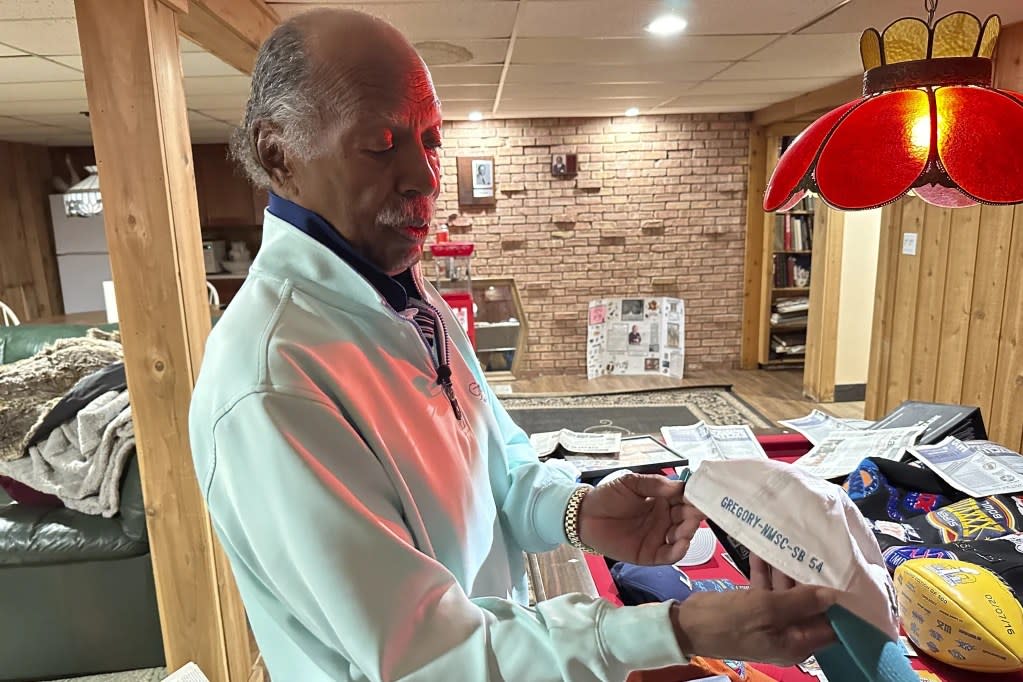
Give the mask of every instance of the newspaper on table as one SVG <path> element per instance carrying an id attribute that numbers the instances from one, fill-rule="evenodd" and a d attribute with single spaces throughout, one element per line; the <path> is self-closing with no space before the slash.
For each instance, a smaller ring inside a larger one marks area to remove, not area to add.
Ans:
<path id="1" fill-rule="evenodd" d="M 530 434 L 530 441 L 540 458 L 545 458 L 550 456 L 560 449 L 569 454 L 601 455 L 608 457 L 617 456 L 621 449 L 621 442 L 622 434 L 618 432 L 605 432 L 585 433 L 577 432 L 567 429 L 562 429 L 558 431 Z"/>
<path id="2" fill-rule="evenodd" d="M 702 420 L 695 424 L 687 426 L 661 426 L 661 433 L 666 445 L 688 459 L 690 469 L 695 471 L 703 461 L 712 460 L 759 459 L 768 459 L 766 454 L 748 425 L 707 425 Z"/>
<path id="3" fill-rule="evenodd" d="M 949 437 L 934 445 L 920 445 L 909 448 L 909 452 L 949 484 L 973 497 L 1023 492 L 1023 466 L 1014 460 L 1023 459 L 1019 454 L 995 444 L 984 441 L 963 442 L 953 437 Z M 986 443 L 994 448 L 986 448 L 976 443 Z"/>
<path id="4" fill-rule="evenodd" d="M 874 423 L 866 420 L 850 419 L 839 419 L 814 408 L 809 415 L 800 418 L 788 420 L 780 420 L 779 423 L 792 429 L 803 435 L 814 445 L 818 445 L 833 433 L 845 430 L 861 430 L 869 427 Z"/>
<path id="5" fill-rule="evenodd" d="M 795 461 L 792 465 L 801 467 L 814 475 L 827 479 L 842 477 L 847 475 L 856 469 L 863 459 L 873 457 L 898 461 L 909 447 L 913 445 L 927 427 L 923 425 L 902 428 L 855 430 L 849 429 L 833 432 L 801 458 Z"/>

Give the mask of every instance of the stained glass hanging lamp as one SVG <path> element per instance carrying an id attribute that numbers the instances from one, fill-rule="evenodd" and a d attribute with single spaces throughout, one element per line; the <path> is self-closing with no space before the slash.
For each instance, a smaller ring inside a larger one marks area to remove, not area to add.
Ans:
<path id="1" fill-rule="evenodd" d="M 877 208 L 911 193 L 938 207 L 1023 203 L 1023 94 L 992 88 L 994 50 L 1000 29 L 1000 17 L 993 15 L 983 22 L 968 12 L 954 12 L 934 22 L 937 0 L 925 0 L 928 21 L 912 17 L 899 19 L 880 32 L 870 27 L 861 35 L 860 48 L 864 69 L 863 97 L 832 110 L 807 127 L 783 153 L 768 184 L 763 205 L 766 211 L 787 210 L 811 191 L 828 204 L 843 211 Z"/>

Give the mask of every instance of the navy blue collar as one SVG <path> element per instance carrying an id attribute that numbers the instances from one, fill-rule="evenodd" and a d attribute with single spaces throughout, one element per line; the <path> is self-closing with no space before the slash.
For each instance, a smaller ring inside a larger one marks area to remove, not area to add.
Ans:
<path id="1" fill-rule="evenodd" d="M 408 306 L 409 292 L 418 293 L 410 268 L 394 277 L 389 276 L 361 255 L 328 221 L 318 214 L 270 191 L 268 209 L 270 213 L 300 230 L 328 248 L 362 276 L 379 292 L 396 311 L 404 311 Z"/>

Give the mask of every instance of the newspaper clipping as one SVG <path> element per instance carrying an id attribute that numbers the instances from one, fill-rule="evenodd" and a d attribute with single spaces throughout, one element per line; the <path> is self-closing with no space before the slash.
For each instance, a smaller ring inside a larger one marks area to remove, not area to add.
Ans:
<path id="1" fill-rule="evenodd" d="M 921 425 L 912 427 L 870 430 L 844 430 L 833 432 L 802 457 L 794 462 L 794 466 L 802 467 L 811 474 L 827 479 L 842 477 L 847 475 L 856 469 L 863 459 L 870 457 L 899 460 L 908 448 L 913 445 L 926 427 Z"/>
<path id="2" fill-rule="evenodd" d="M 1023 466 L 1020 462 L 1023 458 L 1019 454 L 995 444 L 984 441 L 970 441 L 966 442 L 950 437 L 934 445 L 921 445 L 909 448 L 909 452 L 949 484 L 973 497 L 1023 492 Z M 985 445 L 994 446 L 989 449 Z"/>
<path id="3" fill-rule="evenodd" d="M 567 453 L 575 453 L 591 455 L 617 456 L 621 449 L 622 433 L 608 432 L 582 433 L 562 428 L 560 431 L 536 433 L 530 435 L 530 441 L 540 458 L 548 457 L 560 448 Z"/>
<path id="4" fill-rule="evenodd" d="M 803 435 L 814 445 L 818 445 L 834 433 L 845 430 L 861 430 L 869 427 L 874 423 L 866 420 L 848 419 L 838 419 L 815 409 L 807 416 L 790 420 L 780 420 L 779 423 L 792 429 Z"/>
<path id="5" fill-rule="evenodd" d="M 684 359 L 684 303 L 679 299 L 659 297 L 638 297 L 590 301 L 588 313 L 587 372 L 589 379 L 608 374 L 621 375 L 656 374 L 682 378 Z"/>
<path id="6" fill-rule="evenodd" d="M 708 425 L 701 421 L 691 426 L 665 426 L 661 428 L 661 433 L 666 445 L 688 459 L 690 469 L 695 471 L 703 461 L 712 460 L 759 459 L 767 459 L 767 455 L 749 427 L 745 425 L 721 426 Z"/>

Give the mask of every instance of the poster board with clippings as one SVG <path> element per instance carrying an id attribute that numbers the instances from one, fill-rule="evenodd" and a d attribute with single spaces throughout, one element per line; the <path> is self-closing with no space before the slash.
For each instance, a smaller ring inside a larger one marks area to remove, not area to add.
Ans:
<path id="1" fill-rule="evenodd" d="M 675 298 L 634 296 L 590 301 L 588 312 L 587 358 L 587 373 L 589 380 L 604 375 L 658 375 L 682 378 L 684 366 L 684 301 Z"/>

